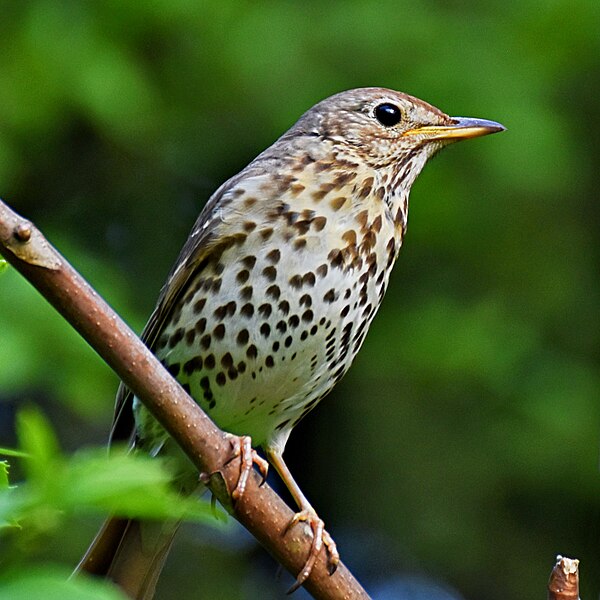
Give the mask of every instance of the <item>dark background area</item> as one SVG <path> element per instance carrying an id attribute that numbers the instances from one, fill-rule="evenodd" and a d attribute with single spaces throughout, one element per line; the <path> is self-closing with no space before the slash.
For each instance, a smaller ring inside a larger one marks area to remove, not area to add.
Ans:
<path id="1" fill-rule="evenodd" d="M 600 587 L 598 440 L 599 424 L 599 185 L 600 3 L 594 0 L 539 2 L 459 1 L 238 2 L 198 3 L 176 0 L 84 2 L 0 2 L 0 195 L 41 229 L 137 331 L 141 331 L 168 271 L 203 204 L 222 181 L 236 173 L 318 100 L 343 89 L 374 85 L 398 89 L 423 98 L 448 113 L 499 120 L 509 129 L 503 134 L 454 146 L 428 165 L 412 190 L 408 233 L 385 302 L 349 375 L 292 434 L 286 454 L 289 466 L 338 543 L 343 559 L 377 597 L 503 600 L 542 597 L 557 552 L 582 560 L 582 598 L 597 598 Z M 11 268 L 0 275 L 0 446 L 13 445 L 13 414 L 27 401 L 41 405 L 68 452 L 106 441 L 117 377 Z M 290 582 L 235 523 L 226 533 L 191 526 L 182 531 L 165 573 L 159 598 L 276 598 Z M 31 564 L 58 561 L 72 567 L 100 521 L 76 516 L 31 549 Z"/>

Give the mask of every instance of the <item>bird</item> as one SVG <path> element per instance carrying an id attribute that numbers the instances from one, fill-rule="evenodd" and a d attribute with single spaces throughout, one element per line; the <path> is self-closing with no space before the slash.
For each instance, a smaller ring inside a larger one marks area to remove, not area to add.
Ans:
<path id="1" fill-rule="evenodd" d="M 371 87 L 343 91 L 317 103 L 267 149 L 215 191 L 202 210 L 167 279 L 141 338 L 167 369 L 219 427 L 233 436 L 235 453 L 250 459 L 232 498 L 244 494 L 245 480 L 254 462 L 266 476 L 267 464 L 252 449 L 258 446 L 284 482 L 299 509 L 289 526 L 304 520 L 314 533 L 312 547 L 294 589 L 308 578 L 317 555 L 325 549 L 332 572 L 340 559 L 337 547 L 317 513 L 299 487 L 282 457 L 292 428 L 327 395 L 348 370 L 381 303 L 407 229 L 409 191 L 428 159 L 453 142 L 503 131 L 505 127 L 494 121 L 450 116 L 419 98 L 385 88 Z M 161 529 L 144 522 L 110 518 L 79 567 L 118 581 L 132 598 L 151 598 L 176 527 Z M 118 392 L 111 440 L 131 439 L 135 450 L 169 458 L 174 481 L 184 495 L 198 488 L 198 472 L 138 399 L 121 384 Z"/>

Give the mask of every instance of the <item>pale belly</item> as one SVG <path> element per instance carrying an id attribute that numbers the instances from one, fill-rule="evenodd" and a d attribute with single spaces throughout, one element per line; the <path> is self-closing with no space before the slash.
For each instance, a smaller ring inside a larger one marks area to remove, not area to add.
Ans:
<path id="1" fill-rule="evenodd" d="M 312 246 L 297 254 L 287 242 L 275 238 L 255 252 L 235 247 L 226 251 L 217 262 L 209 264 L 190 284 L 174 313 L 178 318 L 165 329 L 155 350 L 157 355 L 219 427 L 234 434 L 252 436 L 254 445 L 272 445 L 279 437 L 284 444 L 293 426 L 325 396 L 347 370 L 360 347 L 385 290 L 389 271 L 385 264 L 379 265 L 364 261 L 359 270 L 345 267 L 330 259 L 319 237 L 311 241 Z M 156 429 L 139 404 L 134 403 L 140 436 L 156 436 Z"/>

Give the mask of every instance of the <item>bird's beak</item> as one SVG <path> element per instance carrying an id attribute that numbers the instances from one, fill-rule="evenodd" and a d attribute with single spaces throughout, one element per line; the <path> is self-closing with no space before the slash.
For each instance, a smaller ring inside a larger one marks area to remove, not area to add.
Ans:
<path id="1" fill-rule="evenodd" d="M 457 140 L 472 138 L 499 132 L 504 131 L 506 128 L 502 125 L 493 121 L 481 119 L 458 117 L 450 117 L 450 125 L 442 125 L 424 126 L 406 131 L 403 135 L 408 136 L 423 136 L 427 139 L 432 140 Z"/>

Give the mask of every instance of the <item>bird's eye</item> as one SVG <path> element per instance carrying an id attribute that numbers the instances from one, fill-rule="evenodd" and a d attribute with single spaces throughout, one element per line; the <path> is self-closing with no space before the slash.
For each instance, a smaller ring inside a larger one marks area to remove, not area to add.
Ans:
<path id="1" fill-rule="evenodd" d="M 391 127 L 396 125 L 400 122 L 402 115 L 400 109 L 396 105 L 389 103 L 382 103 L 375 108 L 374 113 L 377 120 L 383 125 L 387 127 Z"/>

